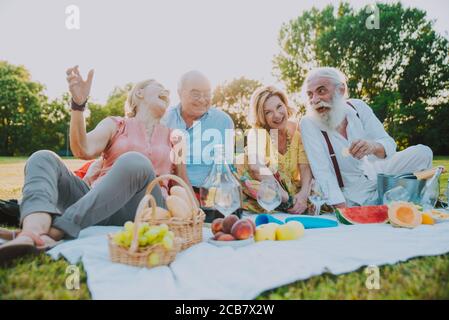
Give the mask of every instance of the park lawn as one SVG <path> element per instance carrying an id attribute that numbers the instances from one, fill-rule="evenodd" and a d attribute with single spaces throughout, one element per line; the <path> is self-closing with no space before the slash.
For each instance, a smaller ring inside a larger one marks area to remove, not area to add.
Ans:
<path id="1" fill-rule="evenodd" d="M 405 262 L 380 267 L 380 290 L 368 290 L 365 284 L 367 277 L 364 268 L 345 274 L 337 276 L 327 273 L 303 281 L 299 281 L 263 293 L 256 299 L 449 299 L 449 254 L 439 256 L 415 258 Z M 91 299 L 87 286 L 87 278 L 82 266 L 78 263 L 81 273 L 79 290 L 67 290 L 65 284 L 68 274 L 66 270 L 69 265 L 64 259 L 53 261 L 47 254 L 37 257 L 26 257 L 19 260 L 13 268 L 0 268 L 0 300 L 5 299 Z M 0 198 L 8 198 L 19 197 L 23 178 L 23 168 L 26 158 L 0 158 Z M 435 157 L 434 165 L 444 165 L 449 169 L 449 157 Z M 65 159 L 66 164 L 72 169 L 78 168 L 84 161 L 69 159 Z M 449 175 L 445 174 L 441 179 L 442 190 L 445 190 Z"/>

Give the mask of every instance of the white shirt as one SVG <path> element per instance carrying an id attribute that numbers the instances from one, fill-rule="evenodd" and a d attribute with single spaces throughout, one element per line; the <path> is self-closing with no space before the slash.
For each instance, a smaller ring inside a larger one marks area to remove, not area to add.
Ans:
<path id="1" fill-rule="evenodd" d="M 367 104 L 360 99 L 350 99 L 351 104 L 356 108 L 357 112 L 348 104 L 346 111 L 348 140 L 335 130 L 327 130 L 316 120 L 309 116 L 304 116 L 300 122 L 301 133 L 304 147 L 308 157 L 315 180 L 321 185 L 327 184 L 329 191 L 329 205 L 351 201 L 358 204 L 374 203 L 377 198 L 376 182 L 367 177 L 368 166 L 379 159 L 373 155 L 368 156 L 365 160 L 358 160 L 351 156 L 346 156 L 341 152 L 350 146 L 353 141 L 359 139 L 378 142 L 385 147 L 386 158 L 390 158 L 396 151 L 396 143 L 387 133 L 382 124 Z M 326 142 L 321 130 L 326 131 L 333 147 L 343 180 L 344 188 L 340 189 Z"/>

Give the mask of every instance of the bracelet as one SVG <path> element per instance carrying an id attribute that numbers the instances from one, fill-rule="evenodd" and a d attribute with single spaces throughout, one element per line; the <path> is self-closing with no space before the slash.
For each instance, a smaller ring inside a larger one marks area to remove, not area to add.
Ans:
<path id="1" fill-rule="evenodd" d="M 71 100 L 71 109 L 75 111 L 82 111 L 82 112 L 84 111 L 86 106 L 87 100 L 83 103 L 84 104 L 78 105 L 77 102 L 76 104 L 72 98 Z"/>

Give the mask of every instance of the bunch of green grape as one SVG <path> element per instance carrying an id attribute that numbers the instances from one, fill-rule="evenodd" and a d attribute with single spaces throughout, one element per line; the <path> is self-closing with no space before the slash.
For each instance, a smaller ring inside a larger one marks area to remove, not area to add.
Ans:
<path id="1" fill-rule="evenodd" d="M 139 248 L 143 248 L 149 246 L 157 244 L 162 244 L 165 249 L 170 250 L 173 248 L 174 242 L 175 237 L 173 232 L 169 230 L 168 226 L 165 224 L 157 225 L 151 225 L 151 226 L 147 223 L 141 223 L 138 227 L 138 238 Z M 113 239 L 116 244 L 124 247 L 129 248 L 132 242 L 134 229 L 134 222 L 129 221 L 124 224 L 124 230 L 117 233 L 113 236 Z"/>

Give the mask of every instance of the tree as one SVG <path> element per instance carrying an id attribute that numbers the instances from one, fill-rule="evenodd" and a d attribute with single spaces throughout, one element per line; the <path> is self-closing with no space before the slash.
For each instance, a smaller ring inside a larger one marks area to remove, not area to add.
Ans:
<path id="1" fill-rule="evenodd" d="M 14 66 L 5 61 L 0 61 L 0 154 L 9 156 L 26 153 L 29 148 L 33 122 L 39 118 L 42 111 L 41 107 L 46 103 L 46 97 L 42 92 L 44 88 L 40 83 L 31 81 L 31 77 L 28 71 L 22 66 Z"/>
<path id="2" fill-rule="evenodd" d="M 88 105 L 89 110 L 90 114 L 86 122 L 87 122 L 86 128 L 88 132 L 89 131 L 93 130 L 100 121 L 109 116 L 124 116 L 124 107 L 128 92 L 129 92 L 134 84 L 130 83 L 121 88 L 122 87 L 116 87 L 109 96 L 107 101 L 105 105 L 90 103 Z"/>
<path id="3" fill-rule="evenodd" d="M 212 104 L 220 108 L 229 114 L 233 120 L 236 129 L 245 129 L 250 128 L 247 119 L 251 95 L 256 89 L 262 85 L 259 81 L 248 79 L 244 77 L 240 77 L 229 82 L 225 82 L 215 88 L 213 95 Z"/>
<path id="4" fill-rule="evenodd" d="M 342 70 L 349 78 L 348 84 L 351 96 L 363 99 L 369 104 L 388 130 L 398 141 L 400 147 L 406 147 L 411 144 L 422 143 L 430 145 L 436 153 L 449 153 L 449 141 L 425 140 L 438 134 L 428 132 L 438 129 L 440 135 L 449 135 L 449 122 L 442 123 L 437 114 L 447 114 L 449 78 L 449 40 L 433 31 L 433 22 L 428 20 L 424 11 L 414 8 L 404 8 L 401 3 L 393 4 L 378 4 L 380 24 L 380 29 L 369 29 L 364 25 L 369 15 L 363 8 L 357 12 L 346 3 L 342 3 L 336 8 L 330 5 L 321 10 L 313 9 L 292 20 L 281 27 L 278 40 L 281 51 L 273 60 L 275 73 L 285 84 L 290 93 L 299 92 L 306 74 L 312 68 L 318 66 L 333 66 Z"/>
<path id="5" fill-rule="evenodd" d="M 66 93 L 62 98 L 49 101 L 47 97 L 43 92 L 44 86 L 40 83 L 31 81 L 31 76 L 25 67 L 12 65 L 5 61 L 0 61 L 0 155 L 10 156 L 23 155 L 28 155 L 40 149 L 49 149 L 57 152 L 62 153 L 67 143 L 67 134 L 69 123 L 69 114 L 68 107 L 69 97 Z"/>
<path id="6" fill-rule="evenodd" d="M 50 149 L 61 155 L 68 156 L 71 154 L 68 146 L 69 142 L 68 140 L 70 115 L 69 106 L 70 97 L 68 93 L 66 93 L 60 99 L 56 99 L 42 104 L 40 116 L 32 123 L 31 128 L 32 134 L 29 149 L 21 154 L 28 154 L 41 149 Z"/>

